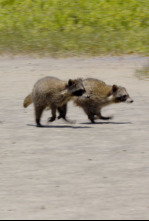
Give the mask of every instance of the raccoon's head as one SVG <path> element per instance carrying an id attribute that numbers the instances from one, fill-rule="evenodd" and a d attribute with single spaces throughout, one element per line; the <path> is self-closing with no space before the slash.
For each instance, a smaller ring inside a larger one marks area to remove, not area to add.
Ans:
<path id="1" fill-rule="evenodd" d="M 75 80 L 69 80 L 68 83 L 68 87 L 67 85 L 69 92 L 70 92 L 72 96 L 82 96 L 86 91 L 83 84 L 83 80 L 81 79 L 77 79 Z"/>
<path id="2" fill-rule="evenodd" d="M 114 101 L 114 102 L 118 103 L 120 102 L 133 103 L 133 101 L 130 97 L 128 93 L 125 88 L 120 86 L 114 85 L 113 84 L 112 90 L 112 94 Z"/>

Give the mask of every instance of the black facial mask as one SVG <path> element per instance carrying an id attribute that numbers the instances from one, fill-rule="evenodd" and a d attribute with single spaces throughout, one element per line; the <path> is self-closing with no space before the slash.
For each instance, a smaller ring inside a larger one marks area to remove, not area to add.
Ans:
<path id="1" fill-rule="evenodd" d="M 79 90 L 74 92 L 73 95 L 76 96 L 82 96 L 86 91 L 81 89 Z"/>

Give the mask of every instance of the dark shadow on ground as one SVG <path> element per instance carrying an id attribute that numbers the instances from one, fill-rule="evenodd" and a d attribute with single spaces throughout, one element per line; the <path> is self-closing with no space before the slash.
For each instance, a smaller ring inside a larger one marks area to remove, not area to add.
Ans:
<path id="1" fill-rule="evenodd" d="M 83 125 L 98 125 L 96 124 L 101 125 L 106 125 L 104 124 L 112 125 L 110 124 L 117 125 L 122 125 L 133 124 L 130 122 L 96 122 L 94 123 L 88 122 L 84 123 L 80 123 Z"/>
<path id="2" fill-rule="evenodd" d="M 71 129 L 90 129 L 93 127 L 85 126 L 78 126 L 64 125 L 41 125 L 43 126 L 38 128 L 51 128 L 60 129 L 58 128 L 66 129 L 70 128 Z M 35 125 L 31 124 L 27 124 L 27 126 L 38 127 Z"/>

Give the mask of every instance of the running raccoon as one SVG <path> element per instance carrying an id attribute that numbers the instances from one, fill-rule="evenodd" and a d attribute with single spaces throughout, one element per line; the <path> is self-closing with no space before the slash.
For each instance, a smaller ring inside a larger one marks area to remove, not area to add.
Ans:
<path id="1" fill-rule="evenodd" d="M 27 96 L 24 101 L 24 107 L 26 108 L 32 103 L 34 103 L 36 123 L 38 127 L 41 127 L 40 120 L 43 112 L 46 108 L 50 108 L 52 112 L 52 116 L 49 120 L 50 122 L 55 121 L 56 117 L 56 111 L 58 110 L 59 114 L 60 114 L 58 118 L 62 118 L 66 120 L 67 106 L 67 102 L 71 100 L 73 96 L 77 96 L 77 97 L 81 96 L 86 92 L 83 83 L 82 79 L 70 80 L 66 82 L 54 77 L 46 77 L 36 82 L 34 86 L 32 93 Z"/>
<path id="2" fill-rule="evenodd" d="M 110 117 L 106 117 L 102 116 L 101 111 L 102 108 L 108 105 L 115 103 L 125 102 L 129 103 L 133 103 L 133 100 L 132 100 L 124 87 L 118 86 L 116 85 L 110 86 L 101 81 L 97 79 L 89 78 L 83 81 L 83 83 L 87 93 L 88 94 L 90 95 L 90 98 L 86 98 L 84 97 L 80 99 L 79 97 L 74 99 L 75 104 L 80 107 L 83 108 L 84 111 L 87 115 L 89 119 L 92 123 L 95 123 L 95 119 L 99 119 L 108 120 L 112 118 Z"/>

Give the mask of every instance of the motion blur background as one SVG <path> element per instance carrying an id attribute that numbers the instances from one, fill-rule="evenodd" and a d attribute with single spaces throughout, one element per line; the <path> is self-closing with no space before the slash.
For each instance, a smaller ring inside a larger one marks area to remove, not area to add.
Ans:
<path id="1" fill-rule="evenodd" d="M 130 54 L 138 54 L 149 55 L 149 0 L 64 0 L 0 0 L 0 53 L 11 53 L 15 54 L 20 53 L 34 53 L 42 55 L 61 56 L 92 55 L 102 55 L 109 54 L 113 55 Z"/>

